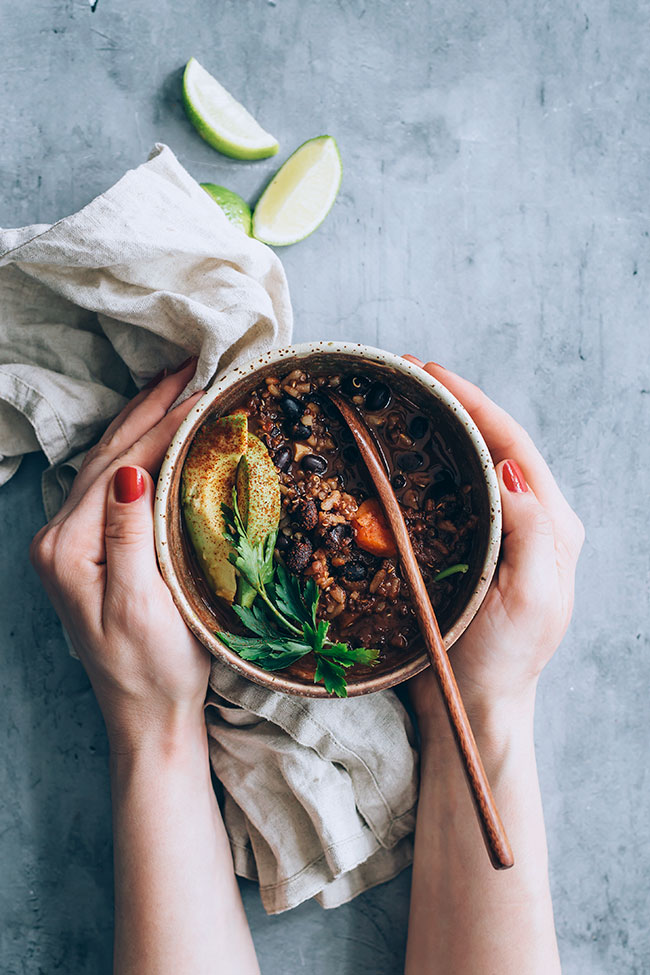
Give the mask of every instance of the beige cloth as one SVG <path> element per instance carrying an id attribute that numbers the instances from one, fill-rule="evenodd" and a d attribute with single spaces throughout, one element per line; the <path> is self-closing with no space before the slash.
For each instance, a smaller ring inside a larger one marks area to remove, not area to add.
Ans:
<path id="1" fill-rule="evenodd" d="M 44 505 L 48 519 L 61 505 L 85 451 L 135 390 L 164 367 L 178 364 L 190 353 L 200 354 L 193 388 L 201 388 L 230 366 L 291 341 L 292 315 L 286 279 L 280 261 L 270 249 L 235 228 L 165 146 L 156 146 L 149 160 L 79 212 L 54 224 L 0 231 L 0 484 L 12 477 L 25 453 L 42 448 L 51 464 L 43 478 Z M 280 912 L 314 896 L 331 908 L 399 872 L 411 860 L 416 794 L 416 758 L 408 716 L 392 691 L 350 701 L 313 701 L 266 691 L 214 662 L 206 711 L 212 765 L 225 790 L 224 815 L 238 875 L 258 880 L 266 911 Z"/>
<path id="2" fill-rule="evenodd" d="M 128 172 L 118 183 L 79 212 L 52 225 L 35 225 L 0 233 L 0 484 L 12 477 L 24 453 L 41 447 L 55 470 L 44 477 L 44 500 L 48 517 L 59 507 L 71 479 L 62 461 L 76 468 L 75 454 L 89 445 L 125 403 L 134 382 L 138 387 L 164 367 L 179 364 L 190 353 L 201 353 L 192 389 L 203 388 L 215 373 L 291 340 L 292 314 L 286 279 L 281 263 L 270 249 L 235 228 L 165 146 L 156 146 L 147 164 Z"/>

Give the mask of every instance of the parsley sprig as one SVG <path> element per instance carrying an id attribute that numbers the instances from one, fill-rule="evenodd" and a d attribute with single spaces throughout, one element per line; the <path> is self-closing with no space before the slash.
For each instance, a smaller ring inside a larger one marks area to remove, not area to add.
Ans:
<path id="1" fill-rule="evenodd" d="M 221 504 L 226 527 L 225 536 L 234 548 L 229 557 L 235 569 L 254 589 L 256 596 L 250 608 L 235 604 L 232 608 L 253 637 L 224 632 L 216 634 L 228 647 L 245 659 L 268 671 L 284 669 L 308 653 L 314 652 L 317 664 L 313 682 L 323 682 L 328 693 L 347 698 L 346 669 L 358 663 L 372 665 L 377 661 L 377 649 L 354 648 L 344 643 L 336 643 L 326 639 L 330 622 L 316 619 L 320 592 L 314 580 L 310 578 L 301 586 L 299 579 L 290 573 L 274 556 L 278 530 L 270 532 L 263 540 L 252 542 L 239 512 L 236 488 L 233 488 L 233 507 Z"/>

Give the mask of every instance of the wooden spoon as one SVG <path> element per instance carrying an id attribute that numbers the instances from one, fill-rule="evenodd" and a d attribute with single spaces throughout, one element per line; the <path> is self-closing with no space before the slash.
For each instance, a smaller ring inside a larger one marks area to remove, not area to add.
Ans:
<path id="1" fill-rule="evenodd" d="M 496 806 L 437 622 L 418 564 L 399 503 L 392 488 L 374 436 L 355 407 L 336 392 L 327 390 L 327 395 L 339 411 L 353 436 L 373 482 L 396 542 L 403 571 L 408 583 L 421 632 L 425 642 L 432 667 L 438 681 L 470 790 L 488 853 L 495 869 L 506 869 L 513 866 L 514 858 Z"/>

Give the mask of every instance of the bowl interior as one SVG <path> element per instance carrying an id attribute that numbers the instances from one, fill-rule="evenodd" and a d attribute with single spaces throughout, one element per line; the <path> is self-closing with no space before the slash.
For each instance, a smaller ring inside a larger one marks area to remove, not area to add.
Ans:
<path id="1" fill-rule="evenodd" d="M 207 418 L 227 415 L 257 386 L 268 376 L 287 373 L 298 365 L 317 375 L 355 371 L 386 382 L 412 402 L 433 421 L 459 468 L 463 481 L 472 484 L 473 509 L 478 519 L 469 561 L 470 569 L 461 579 L 452 603 L 439 622 L 447 647 L 455 641 L 471 619 L 489 582 L 493 569 L 489 556 L 496 513 L 492 506 L 485 473 L 485 458 L 481 458 L 468 431 L 464 412 L 441 401 L 429 387 L 385 362 L 374 361 L 359 352 L 321 351 L 286 356 L 281 362 L 263 360 L 254 370 L 245 371 L 212 400 L 205 410 L 198 409 L 189 429 L 185 428 L 183 443 L 174 461 L 167 485 L 163 515 L 166 525 L 166 548 L 161 566 L 185 620 L 197 636 L 212 653 L 252 680 L 285 692 L 318 697 L 327 697 L 324 687 L 313 684 L 313 664 L 307 656 L 283 672 L 268 673 L 245 661 L 222 644 L 215 635 L 220 629 L 242 629 L 232 611 L 212 595 L 194 557 L 193 549 L 184 528 L 180 502 L 181 472 L 193 437 Z M 408 650 L 389 655 L 372 668 L 356 667 L 348 676 L 348 694 L 352 696 L 391 687 L 427 667 L 427 656 L 422 643 L 415 643 Z"/>

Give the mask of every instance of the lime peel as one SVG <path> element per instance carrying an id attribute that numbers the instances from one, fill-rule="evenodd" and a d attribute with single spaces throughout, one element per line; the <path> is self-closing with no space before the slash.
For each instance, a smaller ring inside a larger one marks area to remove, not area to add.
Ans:
<path id="1" fill-rule="evenodd" d="M 249 112 L 194 58 L 190 58 L 185 68 L 183 78 L 183 102 L 188 117 L 199 133 L 211 146 L 223 154 L 233 158 L 249 160 L 265 158 L 275 154 L 279 147 L 277 140 L 262 128 Z"/>
<path id="2" fill-rule="evenodd" d="M 238 227 L 248 236 L 252 236 L 252 216 L 250 207 L 241 196 L 225 187 L 211 183 L 201 183 L 200 185 L 213 200 L 217 203 L 231 223 Z"/>
<path id="3" fill-rule="evenodd" d="M 334 138 L 327 134 L 307 141 L 296 150 L 277 172 L 259 199 L 253 214 L 253 236 L 266 243 L 276 246 L 284 246 L 298 242 L 313 232 L 322 222 L 331 208 L 339 191 L 342 175 L 342 167 L 338 147 Z"/>

